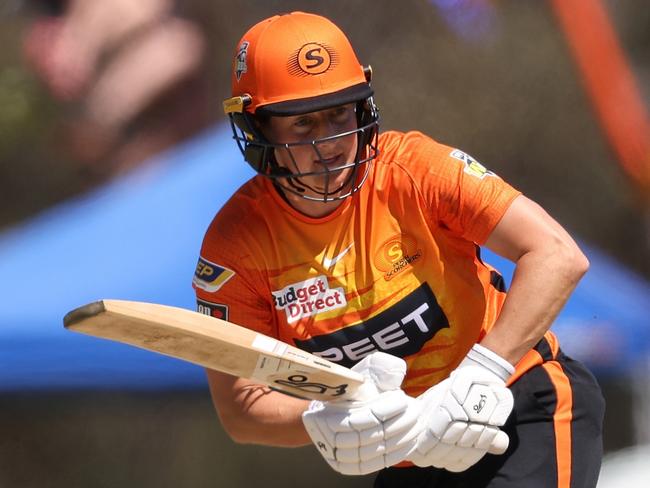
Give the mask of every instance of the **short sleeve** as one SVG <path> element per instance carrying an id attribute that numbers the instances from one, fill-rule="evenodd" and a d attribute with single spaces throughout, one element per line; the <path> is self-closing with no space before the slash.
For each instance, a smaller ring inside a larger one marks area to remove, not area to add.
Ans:
<path id="1" fill-rule="evenodd" d="M 448 229 L 466 240 L 480 244 L 484 244 L 513 201 L 521 193 L 469 155 L 461 150 L 438 143 L 420 133 L 410 133 L 404 136 L 404 150 L 408 155 L 408 169 L 426 204 L 431 209 L 431 215 L 439 225 Z"/>
<path id="2" fill-rule="evenodd" d="M 264 285 L 260 275 L 260 271 L 246 245 L 236 239 L 232 232 L 222 230 L 217 222 L 213 222 L 205 235 L 192 282 L 196 295 L 198 311 L 231 322 L 267 335 L 275 337 L 277 333 L 270 304 L 264 297 L 271 295 L 263 292 Z M 231 238 L 223 238 L 226 234 Z"/>

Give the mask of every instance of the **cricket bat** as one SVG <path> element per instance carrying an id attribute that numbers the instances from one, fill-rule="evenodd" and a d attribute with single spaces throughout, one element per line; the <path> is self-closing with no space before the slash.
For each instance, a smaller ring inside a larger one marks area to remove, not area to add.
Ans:
<path id="1" fill-rule="evenodd" d="M 166 305 L 124 300 L 101 300 L 84 305 L 69 312 L 64 317 L 64 328 L 78 332 L 131 345 L 186 361 L 211 369 L 260 382 L 283 392 L 304 398 L 326 401 L 355 398 L 355 394 L 365 380 L 361 374 L 272 338 L 226 321 L 196 312 Z"/>

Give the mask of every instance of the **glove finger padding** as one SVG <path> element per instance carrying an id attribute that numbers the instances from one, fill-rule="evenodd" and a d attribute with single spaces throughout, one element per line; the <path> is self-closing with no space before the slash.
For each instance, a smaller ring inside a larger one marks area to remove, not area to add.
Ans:
<path id="1" fill-rule="evenodd" d="M 457 448 L 448 455 L 443 467 L 449 471 L 454 472 L 460 472 L 464 471 L 475 464 L 485 456 L 486 451 L 480 449 L 455 447 Z"/>
<path id="2" fill-rule="evenodd" d="M 419 439 L 416 448 L 408 457 L 409 460 L 419 467 L 427 467 L 432 466 L 442 468 L 443 466 L 439 464 L 439 461 L 443 460 L 449 452 L 456 447 L 452 444 L 441 443 L 440 440 L 432 436 L 424 436 Z"/>
<path id="3" fill-rule="evenodd" d="M 361 461 L 348 463 L 344 462 L 327 462 L 335 471 L 345 475 L 366 475 L 380 470 L 384 468 L 384 461 L 382 457 L 376 457 L 365 461 Z"/>
<path id="4" fill-rule="evenodd" d="M 479 345 L 475 345 L 456 370 L 452 372 L 449 378 L 429 389 L 417 399 L 423 403 L 423 421 L 425 425 L 418 438 L 416 448 L 407 458 L 420 467 L 433 466 L 456 472 L 465 470 L 480 460 L 486 453 L 501 454 L 507 450 L 509 439 L 506 433 L 497 428 L 504 425 L 514 405 L 513 397 L 505 382 L 514 369 L 507 361 Z"/>
<path id="5" fill-rule="evenodd" d="M 493 454 L 502 454 L 507 448 L 509 441 L 508 435 L 504 432 L 495 427 L 470 424 L 470 429 L 477 431 L 481 431 L 479 442 L 468 446 L 461 446 L 459 441 L 450 452 L 449 451 L 440 463 L 442 467 L 452 472 L 459 472 L 464 471 L 478 462 L 488 453 Z M 489 443 L 485 449 L 484 447 L 486 438 L 492 438 L 492 442 Z"/>
<path id="6" fill-rule="evenodd" d="M 427 429 L 419 434 L 416 447 L 413 452 L 407 458 L 420 467 L 432 466 L 447 468 L 449 462 L 457 463 L 461 461 L 466 462 L 466 459 L 475 459 L 474 463 L 482 458 L 484 453 L 501 454 L 506 451 L 509 443 L 508 435 L 497 427 L 467 422 L 456 421 L 450 424 L 441 437 L 437 437 L 431 430 Z M 476 450 L 482 453 L 478 458 L 470 454 Z"/>
<path id="7" fill-rule="evenodd" d="M 502 454 L 506 452 L 509 446 L 509 437 L 506 433 L 498 429 L 488 448 L 488 453 L 498 455 Z"/>
<path id="8" fill-rule="evenodd" d="M 481 435 L 485 430 L 485 426 L 478 424 L 469 423 L 464 429 L 460 438 L 456 442 L 457 447 L 478 447 L 477 444 L 479 439 Z"/>
<path id="9" fill-rule="evenodd" d="M 415 446 L 419 432 L 420 403 L 415 399 L 407 396 L 399 387 L 406 371 L 406 366 L 403 360 L 383 353 L 376 353 L 367 357 L 352 369 L 362 373 L 367 379 L 362 388 L 362 401 L 328 402 L 313 401 L 302 417 L 307 432 L 320 453 L 334 470 L 344 474 L 366 474 L 392 465 L 405 459 Z"/>

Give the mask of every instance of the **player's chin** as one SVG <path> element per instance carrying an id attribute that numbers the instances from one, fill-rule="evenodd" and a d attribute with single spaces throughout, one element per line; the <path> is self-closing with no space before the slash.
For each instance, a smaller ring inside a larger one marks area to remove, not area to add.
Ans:
<path id="1" fill-rule="evenodd" d="M 329 177 L 321 176 L 316 179 L 312 188 L 316 189 L 321 196 L 327 194 L 327 198 L 334 198 L 342 195 L 348 193 L 352 185 L 352 177 L 353 168 L 347 168 L 340 171 L 332 172 Z"/>

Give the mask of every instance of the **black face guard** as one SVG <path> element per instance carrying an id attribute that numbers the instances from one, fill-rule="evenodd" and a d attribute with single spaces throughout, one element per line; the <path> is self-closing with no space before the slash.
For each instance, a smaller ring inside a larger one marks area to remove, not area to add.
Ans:
<path id="1" fill-rule="evenodd" d="M 233 136 L 246 160 L 257 173 L 273 180 L 281 189 L 297 195 L 307 200 L 325 202 L 340 200 L 348 197 L 359 190 L 367 178 L 371 162 L 378 154 L 378 133 L 379 119 L 378 110 L 372 98 L 357 102 L 357 122 L 358 128 L 328 137 L 300 143 L 276 144 L 267 141 L 258 129 L 252 116 L 246 112 L 229 113 Z M 324 162 L 318 145 L 354 135 L 357 137 L 357 152 L 353 161 L 332 168 Z M 310 146 L 316 155 L 316 160 L 321 162 L 322 170 L 300 173 L 291 148 Z M 278 165 L 275 158 L 276 149 L 285 150 L 293 165 L 293 171 Z M 339 173 L 352 168 L 346 181 L 336 188 L 330 188 L 330 183 Z M 324 189 L 318 190 L 305 183 L 304 177 L 324 177 Z M 314 196 L 305 194 L 308 189 Z"/>

